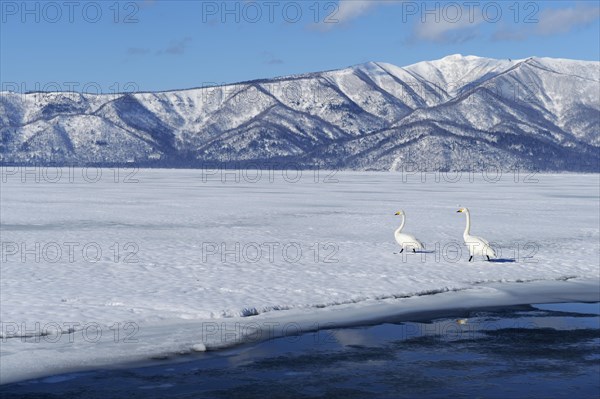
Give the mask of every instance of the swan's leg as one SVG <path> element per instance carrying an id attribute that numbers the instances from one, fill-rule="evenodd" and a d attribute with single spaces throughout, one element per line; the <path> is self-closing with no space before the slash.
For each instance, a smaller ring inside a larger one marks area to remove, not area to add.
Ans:
<path id="1" fill-rule="evenodd" d="M 401 248 L 400 252 L 398 253 L 402 253 L 404 249 L 405 248 Z"/>
<path id="2" fill-rule="evenodd" d="M 412 251 L 413 249 L 413 253 L 416 253 L 416 251 L 413 247 Z"/>
<path id="3" fill-rule="evenodd" d="M 488 261 L 490 261 L 490 259 L 489 255 L 486 255 Z"/>
<path id="4" fill-rule="evenodd" d="M 473 255 L 471 255 L 469 259 L 469 262 L 471 262 L 473 258 Z"/>

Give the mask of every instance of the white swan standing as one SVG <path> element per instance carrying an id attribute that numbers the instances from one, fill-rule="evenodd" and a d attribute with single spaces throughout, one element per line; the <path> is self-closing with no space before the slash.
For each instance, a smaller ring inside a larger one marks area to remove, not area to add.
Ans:
<path id="1" fill-rule="evenodd" d="M 395 231 L 394 235 L 397 242 L 402 248 L 400 252 L 401 253 L 406 249 L 412 249 L 413 253 L 417 250 L 422 250 L 426 247 L 414 236 L 409 234 L 402 233 L 402 230 L 405 224 L 405 213 L 401 210 L 395 213 L 396 216 L 402 216 L 402 221 L 400 227 Z"/>
<path id="2" fill-rule="evenodd" d="M 487 257 L 488 262 L 491 257 L 495 258 L 496 254 L 494 250 L 490 245 L 488 241 L 480 237 L 470 235 L 470 230 L 471 224 L 470 213 L 467 208 L 460 208 L 457 213 L 466 213 L 466 227 L 463 234 L 464 241 L 467 246 L 469 250 L 470 257 L 469 262 L 473 259 L 474 255 L 484 256 Z"/>

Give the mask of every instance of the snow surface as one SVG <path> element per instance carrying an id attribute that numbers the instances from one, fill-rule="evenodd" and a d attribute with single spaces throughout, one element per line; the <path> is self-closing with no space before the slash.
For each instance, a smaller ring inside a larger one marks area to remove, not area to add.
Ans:
<path id="1" fill-rule="evenodd" d="M 172 354 L 212 350 L 254 339 L 277 322 L 276 336 L 328 326 L 358 324 L 402 315 L 413 318 L 453 309 L 524 303 L 599 300 L 600 258 L 599 175 L 504 175 L 493 184 L 493 175 L 462 174 L 456 183 L 448 182 L 456 174 L 427 173 L 424 184 L 419 175 L 387 173 L 304 171 L 298 178 L 295 171 L 264 171 L 142 170 L 132 176 L 138 183 L 125 183 L 123 170 L 115 181 L 114 170 L 103 169 L 98 183 L 85 182 L 79 169 L 74 169 L 72 183 L 64 176 L 58 183 L 21 181 L 21 176 L 4 173 L 1 192 L 2 258 L 0 289 L 1 350 L 0 383 Z M 487 238 L 499 253 L 499 262 L 467 261 L 468 255 L 462 243 L 465 216 L 456 212 L 458 205 L 469 207 L 472 217 L 472 234 Z M 400 221 L 394 214 L 400 208 L 408 215 L 405 230 L 425 242 L 426 253 L 400 255 L 392 234 Z M 92 244 L 103 252 L 96 263 L 93 247 L 85 257 L 81 247 Z M 231 252 L 224 256 L 207 252 L 223 245 Z M 99 326 L 103 335 L 95 342 L 95 329 L 82 331 L 88 326 Z M 71 259 L 65 243 L 76 243 Z M 40 243 L 39 258 L 35 260 L 35 244 Z M 64 335 L 52 335 L 59 325 Z M 114 248 L 118 246 L 120 259 L 115 259 Z M 122 258 L 135 250 L 136 254 L 128 259 Z"/>

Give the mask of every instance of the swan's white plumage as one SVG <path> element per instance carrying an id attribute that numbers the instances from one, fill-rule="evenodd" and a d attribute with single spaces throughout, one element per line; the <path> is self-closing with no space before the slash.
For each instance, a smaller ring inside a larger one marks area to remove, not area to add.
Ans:
<path id="1" fill-rule="evenodd" d="M 402 216 L 402 221 L 400 227 L 395 231 L 394 236 L 397 243 L 401 246 L 402 250 L 412 250 L 414 251 L 418 250 L 422 250 L 425 248 L 424 244 L 420 241 L 414 236 L 409 234 L 401 233 L 405 223 L 405 215 L 402 210 L 395 213 L 396 216 Z"/>
<path id="2" fill-rule="evenodd" d="M 457 212 L 466 214 L 466 225 L 463 237 L 465 244 L 468 248 L 470 257 L 479 256 L 491 258 L 495 258 L 496 254 L 494 250 L 488 241 L 480 237 L 471 235 L 470 232 L 471 222 L 469 209 L 465 208 L 460 208 Z"/>

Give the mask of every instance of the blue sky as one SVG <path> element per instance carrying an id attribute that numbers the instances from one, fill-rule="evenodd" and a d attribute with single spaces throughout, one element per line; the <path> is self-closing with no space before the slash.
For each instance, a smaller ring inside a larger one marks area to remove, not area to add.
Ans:
<path id="1" fill-rule="evenodd" d="M 306 72 L 341 68 L 368 61 L 389 62 L 400 66 L 457 53 L 497 58 L 523 58 L 532 56 L 600 60 L 600 3 L 596 1 L 578 2 L 545 1 L 499 2 L 458 1 L 454 2 L 331 0 L 321 1 L 125 1 L 1 1 L 0 34 L 0 79 L 3 89 L 26 91 L 39 89 L 113 92 L 118 91 L 148 91 L 195 87 L 213 83 L 229 83 Z"/>

